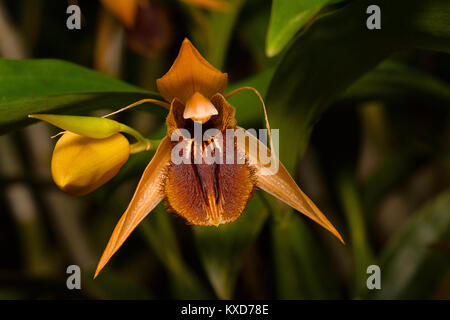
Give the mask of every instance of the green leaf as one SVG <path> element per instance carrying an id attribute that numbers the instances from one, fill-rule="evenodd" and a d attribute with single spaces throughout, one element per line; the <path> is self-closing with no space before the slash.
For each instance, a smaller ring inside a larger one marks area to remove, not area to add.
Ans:
<path id="1" fill-rule="evenodd" d="M 250 91 L 242 91 L 231 97 L 227 100 L 236 108 L 236 118 L 240 126 L 254 125 L 255 121 L 264 120 L 264 115 L 262 105 L 256 94 Z M 238 88 L 246 86 L 253 87 L 259 91 L 263 97 L 265 96 L 272 77 L 275 71 L 274 67 L 238 82 L 231 84 L 227 90 L 229 92 Z"/>
<path id="2" fill-rule="evenodd" d="M 322 7 L 333 0 L 301 0 L 297 1 L 273 0 L 269 26 L 266 43 L 266 52 L 267 56 L 272 57 L 278 54 L 288 43 L 302 27 L 320 11 Z"/>
<path id="3" fill-rule="evenodd" d="M 448 242 L 450 238 L 450 190 L 447 190 L 421 208 L 399 232 L 382 253 L 380 266 L 381 270 L 381 290 L 377 290 L 373 297 L 379 299 L 422 299 L 429 298 L 436 288 L 436 286 L 450 267 L 450 258 L 444 250 L 446 245 L 440 246 L 441 242 Z"/>
<path id="4" fill-rule="evenodd" d="M 160 260 L 168 270 L 175 298 L 182 299 L 204 299 L 208 298 L 208 294 L 206 290 L 198 277 L 184 261 L 170 218 L 164 206 L 160 204 L 149 217 L 141 222 L 139 229 Z"/>
<path id="5" fill-rule="evenodd" d="M 137 300 L 143 300 L 154 299 L 155 295 L 146 288 L 140 283 L 135 283 L 116 273 L 110 271 L 105 273 L 97 279 L 93 280 L 90 272 L 89 275 L 83 274 L 82 283 L 83 289 L 91 295 L 98 299 Z"/>
<path id="6" fill-rule="evenodd" d="M 278 59 L 276 58 L 271 58 L 266 55 L 265 50 L 267 34 L 271 11 L 269 6 L 261 6 L 260 1 L 251 1 L 245 8 L 245 19 L 240 19 L 239 23 L 237 27 L 239 31 L 239 42 L 243 44 L 250 55 L 252 69 L 258 70 L 260 71 L 266 69 L 267 67 L 275 65 Z"/>
<path id="7" fill-rule="evenodd" d="M 239 219 L 237 221 L 217 227 L 193 227 L 196 242 L 200 257 L 211 284 L 220 299 L 232 299 L 236 280 L 243 262 L 244 255 L 257 238 L 268 215 L 259 197 L 254 197 L 249 203 Z"/>
<path id="8" fill-rule="evenodd" d="M 367 267 L 375 262 L 374 256 L 369 242 L 361 201 L 353 176 L 344 170 L 339 175 L 337 183 L 337 187 L 342 207 L 346 217 L 349 228 L 351 239 L 350 246 L 351 244 L 353 255 L 353 294 L 356 298 L 360 298 L 367 293 L 366 281 L 367 275 L 366 271 Z"/>
<path id="9" fill-rule="evenodd" d="M 447 83 L 427 73 L 413 67 L 405 65 L 401 63 L 390 60 L 386 60 L 373 70 L 362 77 L 344 92 L 341 99 L 348 100 L 358 100 L 365 101 L 369 100 L 398 101 L 422 101 L 429 104 L 432 103 L 437 107 L 447 107 L 450 103 L 450 85 Z"/>
<path id="10" fill-rule="evenodd" d="M 424 1 L 418 0 L 378 1 L 378 5 L 382 8 L 382 30 L 369 30 L 365 27 L 366 17 L 366 8 L 373 2 L 368 0 L 352 1 L 340 9 L 332 12 L 318 19 L 304 32 L 298 36 L 293 44 L 286 53 L 278 66 L 268 91 L 266 101 L 273 127 L 280 129 L 280 139 L 295 139 L 297 148 L 280 149 L 280 159 L 292 165 L 305 150 L 313 125 L 332 102 L 360 77 L 373 68 L 380 62 L 397 50 L 415 48 L 438 50 L 450 52 L 450 29 L 448 25 L 448 13 L 450 9 L 450 2 L 446 0 L 436 0 Z"/>
<path id="11" fill-rule="evenodd" d="M 317 19 L 303 32 L 299 34 L 278 65 L 267 92 L 266 103 L 272 127 L 280 129 L 280 159 L 292 173 L 299 157 L 305 152 L 314 125 L 329 105 L 357 80 L 397 50 L 415 48 L 450 51 L 450 31 L 447 14 L 450 10 L 450 2 L 443 0 L 415 1 L 376 1 L 382 9 L 382 29 L 373 31 L 366 29 L 366 8 L 374 2 L 362 0 L 351 2 L 341 8 Z M 295 232 L 300 236 L 312 238 L 308 229 L 299 227 L 297 232 L 286 226 L 284 230 L 276 233 L 273 240 L 274 252 L 286 252 L 277 256 L 276 261 L 279 292 L 292 297 L 310 296 L 311 292 L 321 292 L 309 290 L 300 273 L 304 270 L 313 270 L 307 273 L 310 283 L 319 283 L 321 277 L 326 273 L 315 260 L 305 259 L 312 251 L 307 247 L 297 245 L 297 258 L 287 259 L 288 251 L 284 249 L 286 239 Z M 362 260 L 366 260 L 363 252 L 358 249 Z"/>
<path id="12" fill-rule="evenodd" d="M 230 39 L 240 11 L 246 0 L 229 0 L 230 8 L 229 10 L 225 12 L 215 11 L 211 12 L 210 19 L 210 25 L 208 29 L 208 36 L 210 41 L 208 53 L 206 57 L 208 61 L 218 69 L 222 69 L 224 65 Z"/>
<path id="13" fill-rule="evenodd" d="M 276 202 L 271 200 L 274 210 L 274 220 L 271 225 L 272 237 L 272 248 L 276 281 L 277 299 L 334 299 L 338 298 L 338 290 L 335 277 L 334 279 L 333 269 L 329 268 L 330 262 L 324 253 L 325 251 L 324 247 L 320 245 L 317 238 L 311 231 L 309 225 L 301 215 L 293 209 L 284 207 L 284 211 Z"/>
<path id="14" fill-rule="evenodd" d="M 27 124 L 31 124 L 32 120 L 27 118 L 28 114 L 39 113 L 85 113 L 91 110 L 103 108 L 118 108 L 143 98 L 158 98 L 157 94 L 144 90 L 121 81 L 98 73 L 91 70 L 71 63 L 53 59 L 19 60 L 0 59 L 0 134 Z"/>
<path id="15" fill-rule="evenodd" d="M 414 149 L 410 146 L 404 146 L 391 152 L 384 157 L 374 169 L 363 189 L 363 202 L 366 216 L 370 217 L 370 214 L 379 202 L 381 198 L 416 169 L 426 158 L 426 154 L 422 151 Z"/>

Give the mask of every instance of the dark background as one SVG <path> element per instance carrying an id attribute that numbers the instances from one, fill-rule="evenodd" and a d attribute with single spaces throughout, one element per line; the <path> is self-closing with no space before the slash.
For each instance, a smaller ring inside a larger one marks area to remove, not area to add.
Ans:
<path id="1" fill-rule="evenodd" d="M 419 45 L 408 47 L 401 42 L 407 35 L 398 37 L 400 42 L 382 42 L 396 33 L 386 18 L 386 32 L 375 36 L 371 43 L 358 41 L 359 29 L 352 29 L 346 14 L 364 22 L 366 15 L 351 15 L 351 7 L 364 1 L 333 1 L 302 28 L 281 53 L 271 59 L 264 54 L 272 3 L 264 0 L 231 1 L 236 7 L 230 12 L 216 12 L 179 1 L 149 0 L 146 10 L 139 7 L 134 28 L 127 28 L 98 1 L 67 1 L 80 4 L 83 17 L 81 30 L 67 30 L 66 1 L 23 0 L 19 1 L 0 1 L 0 56 L 7 58 L 57 58 L 75 63 L 155 92 L 155 81 L 168 70 L 184 37 L 188 37 L 212 64 L 228 73 L 231 85 L 253 85 L 265 93 L 271 127 L 280 129 L 280 157 L 299 184 L 342 234 L 347 243 L 344 247 L 330 234 L 300 214 L 281 205 L 265 193 L 257 191 L 241 218 L 235 223 L 217 228 L 191 227 L 161 205 L 141 223 L 96 280 L 92 279 L 95 266 L 117 221 L 125 209 L 143 170 L 152 156 L 151 152 L 134 155 L 113 180 L 92 194 L 81 198 L 71 197 L 58 190 L 51 180 L 50 161 L 54 140 L 49 138 L 59 130 L 44 123 L 14 129 L 0 137 L 0 299 L 140 299 L 155 298 L 184 299 L 212 298 L 279 299 L 446 299 L 450 298 L 450 236 L 449 150 L 450 62 L 448 54 Z M 116 119 L 132 126 L 153 140 L 165 135 L 164 111 L 152 106 L 120 114 Z M 236 106 L 239 125 L 248 128 L 263 128 L 262 110 L 257 99 L 249 93 L 229 100 Z M 82 291 L 66 289 L 66 267 L 74 263 L 82 268 Z M 381 265 L 382 290 L 369 291 L 366 287 L 366 267 L 372 264 Z M 379 52 L 395 44 L 403 48 L 371 61 L 373 41 L 379 41 Z M 415 25 L 422 17 L 406 8 L 407 24 Z M 90 115 L 102 115 L 125 104 L 94 110 Z M 311 98 L 328 102 L 316 110 Z M 448 21 L 439 34 L 449 34 Z M 302 88 L 296 87 L 295 79 L 302 79 Z M 349 62 L 348 54 L 358 58 Z"/>

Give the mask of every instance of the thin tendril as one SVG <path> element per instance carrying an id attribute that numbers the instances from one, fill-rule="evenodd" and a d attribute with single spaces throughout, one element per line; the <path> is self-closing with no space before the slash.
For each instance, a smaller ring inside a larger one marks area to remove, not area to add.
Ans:
<path id="1" fill-rule="evenodd" d="M 50 137 L 52 139 L 56 138 L 58 136 L 63 134 L 67 132 L 68 131 L 62 131 Z"/>
<path id="2" fill-rule="evenodd" d="M 170 104 L 167 103 L 159 100 L 153 99 L 142 99 L 129 105 L 113 112 L 106 115 L 101 118 L 106 118 L 121 112 L 134 107 L 141 104 L 149 102 L 166 108 L 170 108 Z"/>
<path id="3" fill-rule="evenodd" d="M 234 90 L 224 96 L 226 98 L 228 98 L 242 91 L 247 90 L 253 91 L 258 97 L 262 103 L 264 114 L 265 119 L 266 127 L 268 131 L 270 146 L 272 153 L 271 151 L 272 154 L 274 150 L 272 140 L 271 131 L 267 113 L 266 107 L 263 99 L 259 91 L 255 88 L 246 86 L 247 87 L 242 87 Z"/>

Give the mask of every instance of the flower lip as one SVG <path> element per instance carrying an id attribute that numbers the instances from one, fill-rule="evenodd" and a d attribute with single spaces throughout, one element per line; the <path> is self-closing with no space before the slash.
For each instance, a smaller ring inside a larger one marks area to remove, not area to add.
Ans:
<path id="1" fill-rule="evenodd" d="M 165 75 L 157 80 L 157 86 L 159 91 L 166 101 L 171 103 L 174 98 L 178 98 L 185 105 L 194 93 L 198 92 L 209 99 L 216 93 L 223 93 L 227 85 L 228 79 L 227 73 L 223 73 L 214 67 L 205 59 L 201 55 L 187 38 L 183 42 L 177 57 L 170 69 Z"/>

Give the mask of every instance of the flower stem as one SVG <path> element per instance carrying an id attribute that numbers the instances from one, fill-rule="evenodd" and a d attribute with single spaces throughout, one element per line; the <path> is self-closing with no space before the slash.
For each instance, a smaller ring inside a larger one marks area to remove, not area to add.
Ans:
<path id="1" fill-rule="evenodd" d="M 129 134 L 135 138 L 138 142 L 135 143 L 130 145 L 130 153 L 132 154 L 150 150 L 152 145 L 149 139 L 147 139 L 141 134 L 136 130 L 126 125 L 122 124 L 120 124 L 120 131 Z"/>

